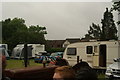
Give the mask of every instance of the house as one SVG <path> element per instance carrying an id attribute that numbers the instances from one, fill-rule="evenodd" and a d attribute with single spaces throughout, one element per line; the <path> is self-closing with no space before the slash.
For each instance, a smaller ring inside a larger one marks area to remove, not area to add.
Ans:
<path id="1" fill-rule="evenodd" d="M 64 44 L 65 40 L 48 40 L 47 42 L 47 46 L 50 48 L 63 48 L 63 42 Z"/>
<path id="2" fill-rule="evenodd" d="M 69 44 L 77 42 L 80 42 L 81 41 L 80 38 L 66 38 L 65 42 L 63 43 L 63 47 L 66 48 Z"/>
<path id="3" fill-rule="evenodd" d="M 47 40 L 47 46 L 50 48 L 66 48 L 66 46 L 72 43 L 79 42 L 80 42 L 80 38 L 66 38 L 66 40 Z"/>

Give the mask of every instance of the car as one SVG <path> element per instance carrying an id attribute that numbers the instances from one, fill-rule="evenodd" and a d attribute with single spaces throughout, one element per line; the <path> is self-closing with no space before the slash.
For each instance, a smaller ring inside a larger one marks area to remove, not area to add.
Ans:
<path id="1" fill-rule="evenodd" d="M 42 63 L 44 61 L 48 61 L 48 56 L 40 55 L 42 56 L 38 55 L 34 58 L 34 61 L 37 63 Z"/>
<path id="2" fill-rule="evenodd" d="M 57 52 L 53 53 L 49 56 L 57 58 L 58 57 L 62 58 L 63 56 L 63 52 Z"/>
<path id="3" fill-rule="evenodd" d="M 119 78 L 120 80 L 120 58 L 117 59 L 116 57 L 114 60 L 114 63 L 110 65 L 109 64 L 109 68 L 108 66 L 105 74 L 107 78 Z"/>
<path id="4" fill-rule="evenodd" d="M 34 60 L 34 62 L 39 63 L 43 63 L 43 61 L 49 61 L 49 54 L 46 52 L 41 52 L 40 54 L 36 54 Z"/>

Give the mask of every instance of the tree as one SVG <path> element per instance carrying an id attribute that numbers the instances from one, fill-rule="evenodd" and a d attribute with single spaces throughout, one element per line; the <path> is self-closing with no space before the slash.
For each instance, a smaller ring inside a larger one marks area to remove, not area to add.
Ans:
<path id="1" fill-rule="evenodd" d="M 25 24 L 25 20 L 21 18 L 15 18 L 11 20 L 9 17 L 8 19 L 7 19 L 4 21 L 2 21 L 2 39 L 3 43 L 9 44 L 8 45 L 9 47 L 12 51 L 12 48 L 16 46 L 20 41 L 21 43 L 21 40 L 19 40 L 21 34 L 18 33 L 22 31 L 27 31 L 27 26 Z"/>
<path id="2" fill-rule="evenodd" d="M 103 18 L 101 22 L 102 24 L 102 29 L 100 26 L 93 23 L 92 22 L 92 27 L 91 25 L 89 31 L 88 29 L 88 34 L 85 35 L 85 39 L 89 40 L 90 39 L 105 40 L 113 40 L 111 39 L 117 40 L 118 39 L 117 34 L 117 29 L 113 19 L 113 15 L 111 11 L 108 11 L 108 8 L 106 8 L 106 12 L 105 10 Z"/>
<path id="3" fill-rule="evenodd" d="M 35 43 L 40 44 L 44 44 L 46 40 L 45 39 L 44 34 L 47 34 L 46 29 L 45 27 L 40 27 L 39 25 L 35 26 L 31 26 L 28 28 L 25 23 L 25 20 L 21 18 L 17 18 L 11 19 L 9 18 L 5 20 L 0 22 L 1 24 L 2 22 L 2 39 L 3 43 L 9 44 L 8 45 L 9 49 L 11 50 L 18 44 L 23 43 L 21 44 L 28 43 L 33 43 L 33 44 Z"/>
<path id="4" fill-rule="evenodd" d="M 0 22 L 0 45 L 2 42 L 2 22 Z"/>
<path id="5" fill-rule="evenodd" d="M 116 12 L 117 10 L 120 16 L 120 1 L 116 1 L 118 2 L 114 2 L 113 6 L 112 4 L 113 8 L 112 6 L 111 11 L 115 10 Z M 120 21 L 117 22 L 119 26 L 120 22 Z"/>
<path id="6" fill-rule="evenodd" d="M 117 29 L 113 19 L 113 15 L 110 10 L 109 12 L 107 7 L 105 13 L 104 11 L 104 16 L 101 22 L 102 24 L 102 32 L 101 39 L 104 40 L 111 40 L 112 39 L 117 40 L 118 39 L 117 34 Z"/>
<path id="7" fill-rule="evenodd" d="M 47 34 L 46 29 L 45 27 L 40 27 L 39 25 L 35 26 L 31 25 L 33 26 L 29 26 L 28 30 L 29 36 L 29 43 L 36 43 L 45 44 L 46 41 L 45 40 L 44 34 Z M 31 37 L 32 37 L 32 38 L 31 39 Z"/>
<path id="8" fill-rule="evenodd" d="M 114 11 L 118 10 L 116 11 L 120 12 L 120 1 L 116 1 L 118 2 L 114 2 L 113 6 L 112 4 L 113 8 L 112 6 L 111 10 L 116 10 Z"/>
<path id="9" fill-rule="evenodd" d="M 91 25 L 89 31 L 88 29 L 88 34 L 85 35 L 85 38 L 88 39 L 100 39 L 101 37 L 101 30 L 100 26 L 93 23 L 92 22 L 92 27 Z"/>
<path id="10" fill-rule="evenodd" d="M 9 29 L 8 24 L 10 23 L 11 19 L 9 18 L 4 21 L 1 21 L 2 25 L 2 39 L 3 43 L 6 42 L 7 38 L 10 38 L 11 32 Z"/>

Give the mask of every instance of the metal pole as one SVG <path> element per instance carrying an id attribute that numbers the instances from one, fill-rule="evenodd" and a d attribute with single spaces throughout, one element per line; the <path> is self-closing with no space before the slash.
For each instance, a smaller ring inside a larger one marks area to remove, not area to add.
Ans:
<path id="1" fill-rule="evenodd" d="M 24 61 L 25 67 L 27 67 L 28 59 L 28 53 L 27 44 L 25 42 L 24 47 Z"/>

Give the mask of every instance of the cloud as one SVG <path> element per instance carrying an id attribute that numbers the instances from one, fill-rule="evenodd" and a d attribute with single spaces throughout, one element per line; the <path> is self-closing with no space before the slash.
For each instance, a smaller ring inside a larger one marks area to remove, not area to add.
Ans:
<path id="1" fill-rule="evenodd" d="M 35 3 L 31 2 L 23 2 L 23 3 L 18 2 L 14 3 L 13 2 L 9 3 L 7 2 L 3 3 L 3 19 L 9 18 L 20 17 L 26 20 L 26 24 L 29 26 L 30 25 L 38 25 L 45 26 L 47 29 L 48 33 L 46 36 L 47 39 L 64 39 L 68 37 L 82 37 L 86 34 L 89 27 L 92 23 L 93 22 L 100 25 L 102 17 L 106 7 L 111 7 L 111 2 L 44 2 L 46 3 L 40 2 Z"/>

